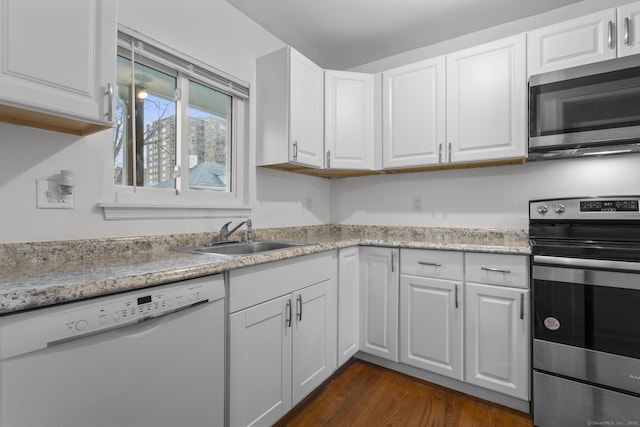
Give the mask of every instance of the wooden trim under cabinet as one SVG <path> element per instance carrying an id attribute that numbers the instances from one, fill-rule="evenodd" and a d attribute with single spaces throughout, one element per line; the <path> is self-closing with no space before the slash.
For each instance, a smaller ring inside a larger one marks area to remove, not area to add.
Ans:
<path id="1" fill-rule="evenodd" d="M 311 168 L 301 165 L 286 163 L 266 165 L 260 166 L 266 168 L 285 171 L 318 177 L 331 178 L 340 178 L 374 175 L 407 173 L 471 168 L 500 166 L 513 165 L 520 165 L 526 162 L 526 158 L 518 158 L 516 159 L 501 160 L 469 163 L 451 164 L 445 164 L 429 166 L 382 170 L 355 170 L 323 169 Z"/>
<path id="2" fill-rule="evenodd" d="M 5 122 L 18 125 L 36 128 L 80 136 L 84 136 L 108 129 L 110 125 L 93 123 L 71 118 L 62 117 L 40 112 L 28 110 L 7 105 L 0 105 L 0 122 Z"/>

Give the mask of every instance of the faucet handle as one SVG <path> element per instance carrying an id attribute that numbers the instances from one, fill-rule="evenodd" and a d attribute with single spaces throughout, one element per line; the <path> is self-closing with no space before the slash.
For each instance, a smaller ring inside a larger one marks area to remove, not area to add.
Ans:
<path id="1" fill-rule="evenodd" d="M 222 241 L 226 240 L 228 237 L 229 232 L 228 228 L 231 223 L 231 221 L 228 222 L 222 226 L 219 232 L 220 236 L 220 239 L 218 240 Z"/>

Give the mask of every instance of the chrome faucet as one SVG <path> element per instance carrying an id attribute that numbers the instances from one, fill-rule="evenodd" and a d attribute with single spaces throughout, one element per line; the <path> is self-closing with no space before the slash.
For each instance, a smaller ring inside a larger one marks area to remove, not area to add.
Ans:
<path id="1" fill-rule="evenodd" d="M 223 225 L 219 232 L 220 236 L 219 240 L 222 242 L 228 240 L 229 236 L 237 230 L 243 225 L 246 224 L 247 228 L 247 241 L 252 243 L 253 239 L 252 228 L 252 223 L 251 219 L 246 219 L 248 220 L 242 222 L 236 226 L 231 230 L 228 228 L 231 223 L 230 221 Z"/>

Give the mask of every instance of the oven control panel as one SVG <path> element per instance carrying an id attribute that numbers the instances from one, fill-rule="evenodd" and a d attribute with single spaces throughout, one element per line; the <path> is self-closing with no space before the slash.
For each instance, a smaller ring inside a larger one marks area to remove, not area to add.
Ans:
<path id="1" fill-rule="evenodd" d="M 69 308 L 48 316 L 46 320 L 47 326 L 47 342 L 51 343 L 126 325 L 160 317 L 192 306 L 221 298 L 219 288 L 223 288 L 221 275 L 214 278 L 206 278 L 189 280 L 170 285 L 101 298 L 94 302 L 76 303 L 82 305 L 77 308 Z"/>
<path id="2" fill-rule="evenodd" d="M 639 205 L 640 196 L 633 197 L 626 196 L 622 197 L 597 197 L 556 199 L 538 200 L 530 202 L 530 219 L 548 220 L 593 219 L 640 219 Z"/>
<path id="3" fill-rule="evenodd" d="M 638 212 L 638 200 L 597 200 L 593 201 L 580 201 L 580 211 L 583 212 Z"/>

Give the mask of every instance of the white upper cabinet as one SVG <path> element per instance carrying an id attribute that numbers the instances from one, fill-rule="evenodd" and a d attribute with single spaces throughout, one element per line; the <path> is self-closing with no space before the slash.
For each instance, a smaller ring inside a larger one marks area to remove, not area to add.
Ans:
<path id="1" fill-rule="evenodd" d="M 530 75 L 542 73 L 600 61 L 615 58 L 616 54 L 615 43 L 615 9 L 611 9 L 588 15 L 535 30 L 529 33 L 529 61 Z"/>
<path id="2" fill-rule="evenodd" d="M 638 44 L 633 42 L 633 37 L 638 37 L 633 31 L 637 23 L 640 6 L 636 3 L 625 7 L 626 14 L 622 17 L 620 9 L 618 13 L 619 18 L 616 24 L 616 9 L 609 9 L 535 30 L 529 33 L 529 74 L 532 75 L 601 61 L 616 58 L 617 50 L 622 54 L 634 53 L 627 49 Z M 624 46 L 624 16 L 629 17 L 629 41 L 631 45 Z"/>
<path id="3" fill-rule="evenodd" d="M 373 169 L 374 123 L 374 78 L 373 74 L 339 71 L 325 70 L 325 108 L 324 119 L 325 169 L 361 169 L 368 170 Z"/>
<path id="4" fill-rule="evenodd" d="M 625 56 L 640 53 L 640 2 L 629 4 L 617 8 L 617 38 L 618 56 Z"/>
<path id="5" fill-rule="evenodd" d="M 382 140 L 383 150 L 383 168 L 387 169 L 438 164 L 444 161 L 443 151 L 445 140 L 445 60 L 442 56 L 383 72 L 383 136 Z"/>
<path id="6" fill-rule="evenodd" d="M 115 87 L 117 14 L 115 0 L 69 0 L 59 1 L 17 0 L 0 0 L 0 50 L 0 120 L 18 124 L 81 135 L 87 134 L 110 127 L 113 123 L 113 91 Z"/>
<path id="7" fill-rule="evenodd" d="M 323 167 L 323 106 L 324 84 L 323 70 L 291 47 L 286 47 L 258 59 L 256 64 L 257 142 L 258 150 L 257 165 L 270 165 L 290 163 L 319 168 Z"/>
<path id="8" fill-rule="evenodd" d="M 447 161 L 451 163 L 462 163 L 517 158 L 525 158 L 527 153 L 527 87 L 526 64 L 526 34 L 514 36 L 447 55 L 447 104 L 446 108 L 447 136 Z"/>

